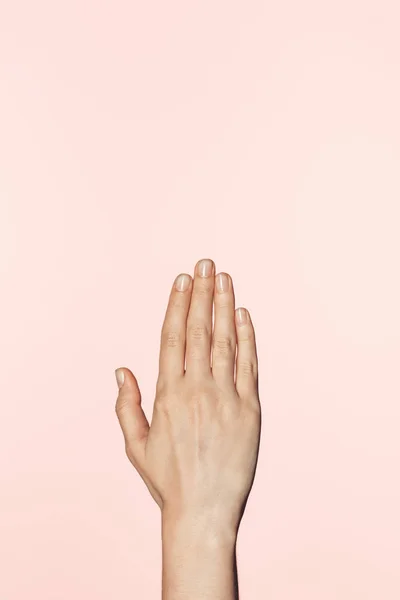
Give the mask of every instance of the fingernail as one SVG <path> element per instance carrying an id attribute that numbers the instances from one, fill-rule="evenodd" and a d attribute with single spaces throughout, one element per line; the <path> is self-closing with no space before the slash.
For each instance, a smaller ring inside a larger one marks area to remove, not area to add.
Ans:
<path id="1" fill-rule="evenodd" d="M 119 369 L 118 368 L 115 372 L 117 383 L 119 389 L 123 386 L 124 382 L 124 374 L 123 370 Z"/>
<path id="2" fill-rule="evenodd" d="M 185 274 L 181 274 L 176 278 L 175 282 L 175 286 L 176 290 L 181 292 L 186 291 L 189 287 L 191 279 L 190 275 Z"/>
<path id="3" fill-rule="evenodd" d="M 238 308 L 236 312 L 236 320 L 238 325 L 240 326 L 246 324 L 248 320 L 247 314 L 247 310 L 244 308 Z"/>
<path id="4" fill-rule="evenodd" d="M 221 293 L 227 292 L 229 289 L 229 279 L 226 273 L 221 273 L 216 276 L 216 287 L 218 292 Z"/>
<path id="5" fill-rule="evenodd" d="M 199 262 L 198 267 L 198 272 L 199 276 L 204 277 L 208 277 L 212 274 L 213 268 L 213 262 L 209 259 L 204 259 Z"/>

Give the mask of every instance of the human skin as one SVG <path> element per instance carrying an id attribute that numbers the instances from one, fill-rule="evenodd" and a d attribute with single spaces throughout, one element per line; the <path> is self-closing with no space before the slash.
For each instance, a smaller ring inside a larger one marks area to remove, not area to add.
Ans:
<path id="1" fill-rule="evenodd" d="M 126 454 L 144 481 L 161 511 L 162 535 L 162 600 L 237 600 L 239 595 L 236 560 L 236 544 L 239 527 L 254 479 L 260 442 L 261 412 L 258 390 L 258 365 L 254 328 L 248 311 L 242 307 L 235 310 L 234 290 L 231 277 L 225 273 L 215 274 L 215 263 L 209 259 L 203 259 L 196 264 L 194 275 L 182 274 L 177 277 L 171 291 L 161 334 L 159 369 L 151 426 L 141 408 L 141 394 L 135 377 L 128 368 L 116 369 L 119 392 L 116 404 L 116 412 L 124 435 Z"/>

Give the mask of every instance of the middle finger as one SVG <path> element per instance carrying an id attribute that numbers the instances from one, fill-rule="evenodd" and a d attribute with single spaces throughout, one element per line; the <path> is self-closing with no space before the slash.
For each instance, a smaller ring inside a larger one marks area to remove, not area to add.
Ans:
<path id="1" fill-rule="evenodd" d="M 215 266 L 213 261 L 209 259 L 203 259 L 197 263 L 195 270 L 191 300 L 187 323 L 186 348 L 186 370 L 196 375 L 202 375 L 211 373 L 211 362 L 210 358 L 211 350 L 212 328 L 212 317 L 214 288 Z"/>

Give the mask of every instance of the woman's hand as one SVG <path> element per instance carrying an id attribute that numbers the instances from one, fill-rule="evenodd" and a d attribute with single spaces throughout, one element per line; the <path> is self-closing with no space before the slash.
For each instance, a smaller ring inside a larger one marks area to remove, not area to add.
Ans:
<path id="1" fill-rule="evenodd" d="M 150 427 L 141 406 L 141 395 L 135 378 L 126 367 L 116 371 L 119 388 L 116 410 L 124 436 L 127 455 L 145 482 L 152 496 L 160 507 L 164 520 L 189 523 L 204 521 L 233 532 L 237 531 L 254 478 L 259 447 L 261 415 L 258 393 L 258 374 L 255 336 L 249 313 L 243 308 L 235 309 L 232 281 L 228 274 L 222 273 L 215 276 L 215 264 L 210 260 L 202 260 L 196 266 L 194 280 L 187 273 L 178 276 L 171 292 L 162 331 L 159 369 L 153 415 Z M 214 329 L 212 324 L 214 304 Z"/>

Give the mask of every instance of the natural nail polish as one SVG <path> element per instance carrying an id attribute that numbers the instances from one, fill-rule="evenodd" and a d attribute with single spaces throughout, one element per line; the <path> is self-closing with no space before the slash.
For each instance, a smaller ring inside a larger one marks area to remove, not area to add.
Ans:
<path id="1" fill-rule="evenodd" d="M 240 327 L 241 326 L 246 324 L 248 320 L 247 315 L 247 310 L 244 308 L 238 308 L 236 312 L 236 317 L 237 323 Z"/>
<path id="2" fill-rule="evenodd" d="M 213 262 L 209 259 L 204 259 L 199 262 L 198 269 L 198 274 L 202 277 L 207 277 L 211 276 L 213 269 Z"/>
<path id="3" fill-rule="evenodd" d="M 229 289 L 229 279 L 226 273 L 221 273 L 216 276 L 216 287 L 218 292 L 220 293 L 224 293 L 228 291 Z"/>
<path id="4" fill-rule="evenodd" d="M 117 383 L 119 389 L 123 386 L 124 382 L 124 373 L 121 369 L 117 369 L 115 372 Z"/>
<path id="5" fill-rule="evenodd" d="M 186 291 L 189 287 L 191 279 L 190 275 L 185 274 L 181 274 L 176 278 L 175 282 L 175 286 L 176 290 L 182 292 Z"/>

